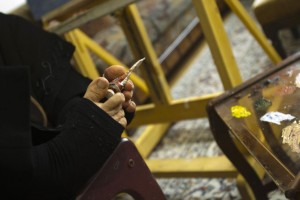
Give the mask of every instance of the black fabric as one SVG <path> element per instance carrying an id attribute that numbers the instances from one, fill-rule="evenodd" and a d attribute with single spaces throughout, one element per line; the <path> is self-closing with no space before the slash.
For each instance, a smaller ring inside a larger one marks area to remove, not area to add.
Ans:
<path id="1" fill-rule="evenodd" d="M 67 199 L 71 197 L 70 195 L 80 191 L 83 186 L 102 165 L 115 148 L 120 139 L 120 135 L 123 129 L 118 123 L 110 118 L 106 113 L 99 109 L 91 102 L 85 99 L 81 99 L 70 113 L 61 133 L 52 140 L 42 145 L 37 146 L 33 150 L 33 160 L 34 166 L 38 166 L 40 170 L 34 170 L 34 187 L 35 196 L 45 199 L 54 199 L 58 196 Z M 119 134 L 111 134 L 117 132 Z M 51 185 L 51 190 L 48 189 Z M 41 196 L 43 194 L 47 195 Z"/>
<path id="2" fill-rule="evenodd" d="M 1 195 L 6 196 L 10 199 L 16 199 L 18 195 L 22 199 L 69 199 L 74 197 L 94 173 L 100 168 L 119 142 L 123 127 L 90 101 L 82 97 L 90 80 L 82 77 L 70 66 L 70 59 L 75 47 L 53 34 L 45 32 L 19 17 L 0 14 L 0 23 L 2 27 L 0 34 L 0 91 L 2 95 L 0 99 L 0 173 Z M 51 122 L 51 127 L 42 129 L 30 127 L 29 95 L 34 96 L 44 107 Z M 37 141 L 38 145 L 31 142 Z"/>
<path id="3" fill-rule="evenodd" d="M 21 193 L 26 191 L 24 186 L 32 176 L 32 163 L 31 144 L 29 116 L 29 80 L 28 78 L 29 72 L 27 68 L 23 66 L 17 66 L 13 67 L 0 67 L 0 91 L 2 95 L 0 99 L 0 181 L 1 193 L 13 188 Z"/>

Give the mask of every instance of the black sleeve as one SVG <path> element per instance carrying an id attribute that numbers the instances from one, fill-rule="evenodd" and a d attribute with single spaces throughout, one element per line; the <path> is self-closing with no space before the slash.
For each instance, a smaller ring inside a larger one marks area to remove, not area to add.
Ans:
<path id="1" fill-rule="evenodd" d="M 119 142 L 123 127 L 93 103 L 86 99 L 81 99 L 69 114 L 65 125 L 62 132 L 53 140 L 33 148 L 34 169 L 34 181 L 35 185 L 34 188 L 46 195 L 46 198 L 58 196 L 69 199 L 70 195 L 74 195 L 80 191 L 89 178 L 99 170 Z"/>
<path id="2" fill-rule="evenodd" d="M 111 154 L 120 140 L 120 136 L 123 130 L 122 126 L 89 100 L 81 98 L 77 100 L 73 108 L 66 117 L 66 121 L 60 134 L 53 139 L 37 146 L 32 146 L 29 115 L 29 90 L 30 86 L 29 75 L 29 67 L 21 66 L 12 66 L 8 67 L 0 66 L 0 90 L 3 95 L 0 101 L 0 183 L 3 192 L 2 195 L 10 197 L 19 196 L 25 197 L 30 196 L 30 199 L 68 199 L 75 196 L 85 184 L 101 167 L 106 160 Z"/>

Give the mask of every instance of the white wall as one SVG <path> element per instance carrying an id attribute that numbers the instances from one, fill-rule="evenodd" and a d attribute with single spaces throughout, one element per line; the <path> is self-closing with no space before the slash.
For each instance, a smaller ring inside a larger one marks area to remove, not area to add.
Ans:
<path id="1" fill-rule="evenodd" d="M 0 12 L 7 13 L 8 13 L 21 5 L 26 3 L 26 0 L 0 0 Z"/>

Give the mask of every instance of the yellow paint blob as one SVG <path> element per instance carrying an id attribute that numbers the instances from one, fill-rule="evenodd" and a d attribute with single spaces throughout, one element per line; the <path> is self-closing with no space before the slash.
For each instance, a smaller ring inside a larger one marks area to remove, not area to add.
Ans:
<path id="1" fill-rule="evenodd" d="M 232 116 L 238 118 L 242 118 L 247 117 L 251 115 L 251 111 L 250 113 L 245 107 L 241 106 L 232 106 L 231 109 Z"/>

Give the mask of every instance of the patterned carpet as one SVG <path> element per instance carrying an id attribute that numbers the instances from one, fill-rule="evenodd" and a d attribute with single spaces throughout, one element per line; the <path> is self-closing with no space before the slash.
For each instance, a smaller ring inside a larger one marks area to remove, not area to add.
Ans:
<path id="1" fill-rule="evenodd" d="M 207 119 L 201 119 L 181 121 L 172 126 L 150 157 L 151 158 L 193 158 L 201 156 L 211 156 L 223 154 L 216 144 L 211 133 Z M 157 179 L 167 199 L 174 200 L 202 200 L 206 199 L 215 200 L 219 199 L 226 200 L 241 199 L 240 195 L 236 187 L 235 179 L 220 179 L 194 178 L 190 179 L 180 178 L 171 178 L 169 179 Z M 264 52 L 237 17 L 231 13 L 224 22 L 226 31 L 229 37 L 243 80 L 246 80 L 263 71 L 271 62 Z M 177 99 L 190 96 L 197 96 L 211 93 L 219 91 L 223 91 L 222 85 L 208 47 L 205 45 L 199 55 L 192 63 L 187 71 L 174 86 L 172 89 L 173 98 Z M 287 30 L 280 33 L 289 54 L 293 53 L 300 50 L 300 40 L 295 40 Z M 284 195 L 277 190 L 269 194 L 270 199 L 275 200 L 285 199 Z M 252 1 L 248 0 L 241 1 L 251 14 L 250 6 Z"/>

